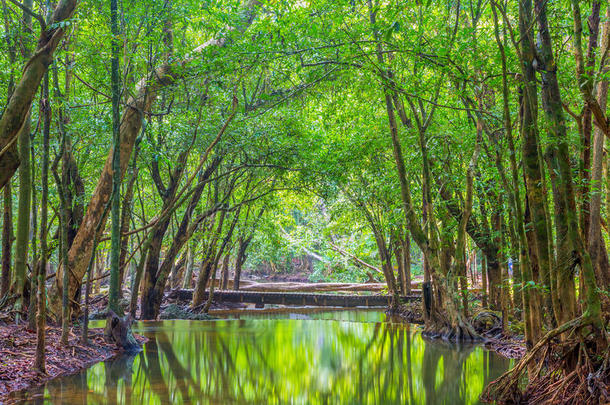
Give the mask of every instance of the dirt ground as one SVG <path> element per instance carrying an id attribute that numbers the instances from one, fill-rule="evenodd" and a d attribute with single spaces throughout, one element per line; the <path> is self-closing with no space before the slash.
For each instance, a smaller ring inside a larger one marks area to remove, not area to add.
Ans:
<path id="1" fill-rule="evenodd" d="M 89 329 L 89 345 L 80 345 L 80 336 L 70 333 L 68 346 L 60 345 L 61 328 L 49 326 L 46 330 L 46 374 L 42 374 L 32 369 L 36 347 L 36 333 L 23 326 L 7 325 L 9 326 L 0 326 L 0 403 L 10 402 L 9 395 L 12 392 L 34 387 L 59 376 L 73 374 L 95 363 L 109 359 L 120 353 L 115 345 L 107 342 L 104 338 L 103 329 Z M 136 335 L 137 340 L 141 343 L 146 339 Z M 75 329 L 74 333 L 80 333 Z"/>

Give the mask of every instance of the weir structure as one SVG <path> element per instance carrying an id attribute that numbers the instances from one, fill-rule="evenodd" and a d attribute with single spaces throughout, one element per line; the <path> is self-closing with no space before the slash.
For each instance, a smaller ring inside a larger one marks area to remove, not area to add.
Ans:
<path id="1" fill-rule="evenodd" d="M 301 292 L 262 292 L 231 290 L 216 290 L 213 294 L 213 300 L 219 302 L 246 303 L 251 303 L 259 305 L 272 304 L 280 305 L 303 306 L 368 307 L 386 307 L 390 305 L 392 299 L 391 295 L 380 294 L 372 295 L 303 293 Z M 181 301 L 188 301 L 192 300 L 193 290 L 187 289 L 170 291 L 168 298 L 172 299 L 177 299 Z M 399 297 L 404 301 L 416 301 L 421 300 L 421 293 L 416 293 Z M 204 300 L 209 296 L 206 290 Z"/>

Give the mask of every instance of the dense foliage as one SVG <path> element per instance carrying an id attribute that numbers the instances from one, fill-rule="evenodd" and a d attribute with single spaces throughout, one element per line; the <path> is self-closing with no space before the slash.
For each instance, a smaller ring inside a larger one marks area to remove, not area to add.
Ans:
<path id="1" fill-rule="evenodd" d="M 503 323 L 523 321 L 529 356 L 488 395 L 501 401 L 514 400 L 520 372 L 528 365 L 531 378 L 542 378 L 542 388 L 565 376 L 566 402 L 602 395 L 610 367 L 596 356 L 608 355 L 606 325 L 610 295 L 610 269 L 607 252 L 610 180 L 604 146 L 610 130 L 606 113 L 610 35 L 610 5 L 597 0 L 548 2 L 544 0 L 348 1 L 119 1 L 116 16 L 111 11 L 117 2 L 62 0 L 53 7 L 49 1 L 11 0 L 2 2 L 4 26 L 0 58 L 0 185 L 3 189 L 2 278 L 3 305 L 13 306 L 18 318 L 44 329 L 46 309 L 67 328 L 102 282 L 109 283 L 110 308 L 150 319 L 158 317 L 165 290 L 172 288 L 194 288 L 192 310 L 209 310 L 212 292 L 204 305 L 204 294 L 219 274 L 225 289 L 230 275 L 237 290 L 242 272 L 303 272 L 313 281 L 383 281 L 397 308 L 414 281 L 422 281 L 426 334 L 451 340 L 480 340 L 469 319 L 475 305 L 501 312 Z M 579 337 L 550 363 L 546 381 L 531 366 L 555 338 L 572 341 L 574 330 Z M 592 389 L 568 372 L 574 367 L 582 373 L 597 372 L 599 384 Z M 546 401 L 553 393 L 542 390 L 525 399 Z M 475 302 L 468 290 L 474 287 L 484 289 Z M 596 360 L 583 360 L 580 349 Z"/>

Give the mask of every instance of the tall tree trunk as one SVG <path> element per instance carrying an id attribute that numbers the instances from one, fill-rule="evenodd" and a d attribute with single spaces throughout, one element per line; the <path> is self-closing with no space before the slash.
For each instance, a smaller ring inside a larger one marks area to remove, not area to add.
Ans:
<path id="1" fill-rule="evenodd" d="M 195 308 L 201 305 L 203 302 L 205 290 L 208 285 L 213 264 L 213 252 L 209 252 L 203 259 L 201 263 L 199 273 L 196 281 L 195 288 L 193 292 L 193 300 L 191 304 L 191 308 Z"/>
<path id="2" fill-rule="evenodd" d="M 220 259 L 227 248 L 232 236 L 235 226 L 239 219 L 239 213 L 241 206 L 240 206 L 237 211 L 234 215 L 234 219 L 231 223 L 226 235 L 224 236 L 223 241 L 216 255 L 213 260 L 211 278 L 208 298 L 205 305 L 204 304 L 203 312 L 207 314 L 209 311 L 211 304 L 213 300 L 214 287 L 216 278 L 216 274 L 218 266 Z"/>
<path id="3" fill-rule="evenodd" d="M 610 286 L 610 266 L 604 240 L 601 231 L 601 213 L 603 164 L 604 156 L 604 145 L 605 135 L 603 131 L 597 126 L 594 131 L 593 140 L 593 159 L 590 190 L 590 225 L 588 237 L 588 248 L 595 271 L 598 283 L 602 289 L 608 289 Z M 604 55 L 609 51 L 610 43 L 610 6 L 606 11 L 606 19 L 603 30 L 601 53 L 603 55 L 600 66 L 603 79 L 597 85 L 597 100 L 601 110 L 606 113 L 608 90 L 608 80 L 604 77 L 610 69 L 608 63 L 608 57 Z M 593 16 L 599 25 L 599 8 L 596 20 L 594 13 Z M 580 21 L 575 18 L 575 25 L 579 25 Z"/>
<path id="4" fill-rule="evenodd" d="M 38 206 L 36 198 L 36 188 L 34 185 L 31 189 L 31 200 L 32 204 L 31 217 L 31 226 L 30 241 L 32 252 L 32 266 L 30 278 L 30 295 L 28 307 L 28 328 L 32 330 L 36 330 L 36 317 L 37 307 L 36 303 L 37 299 L 37 290 L 38 272 L 39 260 L 37 248 L 37 220 L 38 222 L 37 214 Z M 35 170 L 36 164 L 31 164 L 31 175 L 32 183 L 36 182 Z M 30 144 L 30 158 L 32 162 L 35 162 L 35 156 L 34 149 Z M 47 80 L 45 76 L 42 83 Z"/>
<path id="5" fill-rule="evenodd" d="M 381 229 L 379 224 L 375 220 L 364 202 L 358 200 L 358 204 L 365 215 L 373 233 L 376 243 L 381 264 L 381 266 L 388 289 L 389 293 L 393 295 L 394 299 L 393 305 L 398 305 L 398 290 L 392 266 L 392 256 L 391 252 L 388 248 L 388 243 L 386 243 L 386 238 Z"/>
<path id="6" fill-rule="evenodd" d="M 184 277 L 185 270 L 187 265 L 188 255 L 188 243 L 187 246 L 187 252 L 183 253 L 179 260 L 173 265 L 170 274 L 169 279 L 169 283 L 168 287 L 171 289 L 177 288 L 180 282 Z"/>
<path id="7" fill-rule="evenodd" d="M 580 8 L 577 1 L 573 8 L 574 24 L 574 33 L 573 37 L 574 45 L 573 49 L 580 89 L 583 94 L 591 92 L 593 82 L 591 78 L 585 77 L 585 70 L 587 70 L 586 76 L 592 75 L 595 62 L 595 52 L 599 31 L 599 27 L 600 1 L 593 1 L 589 21 L 589 40 L 586 63 L 583 59 L 582 50 L 582 25 L 580 12 Z M 588 242 L 590 223 L 590 202 L 588 190 L 590 185 L 591 175 L 591 150 L 592 112 L 591 108 L 586 101 L 589 95 L 584 97 L 585 103 L 578 125 L 581 135 L 581 141 L 582 145 L 580 167 L 580 186 L 577 191 L 577 198 L 582 206 L 579 208 L 580 216 L 580 225 L 585 244 Z"/>
<path id="8" fill-rule="evenodd" d="M 539 34 L 538 50 L 542 83 L 543 108 L 550 123 L 549 133 L 553 141 L 549 147 L 550 158 L 556 173 L 550 178 L 555 180 L 555 205 L 557 213 L 556 218 L 556 235 L 563 235 L 558 239 L 557 276 L 556 283 L 560 306 L 560 312 L 557 320 L 558 324 L 562 324 L 576 316 L 575 273 L 576 244 L 583 241 L 572 232 L 579 233 L 578 220 L 570 163 L 565 122 L 559 87 L 557 80 L 557 68 L 553 57 L 551 39 L 546 16 L 546 3 L 536 0 L 536 20 L 538 24 Z"/>
<path id="9" fill-rule="evenodd" d="M 405 296 L 407 288 L 407 280 L 405 267 L 404 252 L 404 245 L 401 237 L 397 236 L 393 243 L 392 242 L 394 254 L 396 260 L 398 273 L 398 286 L 401 293 Z"/>
<path id="10" fill-rule="evenodd" d="M 120 191 L 122 176 L 120 145 L 121 141 L 120 136 L 120 115 L 119 111 L 120 95 L 119 54 L 119 40 L 118 9 L 117 0 L 110 0 L 111 30 L 112 34 L 111 47 L 111 81 L 112 103 L 113 153 L 112 162 L 112 202 L 111 215 L 112 219 L 111 234 L 111 259 L 108 309 L 121 316 L 122 312 L 118 306 L 120 283 L 120 277 L 119 263 L 121 239 L 120 231 L 121 229 L 120 210 Z"/>
<path id="11" fill-rule="evenodd" d="M 526 0 L 520 3 L 519 12 L 519 28 L 522 38 L 520 52 L 522 78 L 521 122 L 520 128 L 522 139 L 523 168 L 526 188 L 526 211 L 523 224 L 531 222 L 527 219 L 528 212 L 532 217 L 533 227 L 526 230 L 520 230 L 521 236 L 522 252 L 521 259 L 529 262 L 522 265 L 522 276 L 524 316 L 526 328 L 526 344 L 529 349 L 537 342 L 541 334 L 541 322 L 536 290 L 531 285 L 536 282 L 534 274 L 539 272 L 540 264 L 548 266 L 550 257 L 549 255 L 544 192 L 542 188 L 542 172 L 541 168 L 537 124 L 537 97 L 536 80 L 533 62 L 535 53 L 533 35 L 531 28 L 533 21 L 531 0 Z"/>
<path id="12" fill-rule="evenodd" d="M 473 192 L 474 174 L 480 152 L 481 138 L 482 133 L 481 128 L 477 128 L 477 135 L 475 148 L 468 166 L 466 174 L 466 195 L 462 212 L 462 216 L 459 223 L 458 228 L 455 257 L 456 258 L 454 268 L 448 275 L 447 279 L 450 283 L 452 277 L 459 277 L 462 297 L 462 310 L 464 316 L 468 317 L 468 293 L 466 279 L 466 247 L 467 227 L 470 216 L 472 212 L 473 200 Z"/>
<path id="13" fill-rule="evenodd" d="M 129 225 L 132 213 L 134 189 L 135 182 L 139 172 L 137 162 L 139 151 L 139 144 L 136 140 L 136 144 L 131 162 L 130 173 L 131 171 L 130 178 L 123 197 L 122 205 L 120 235 L 121 233 L 121 241 L 119 261 L 119 291 L 121 291 L 123 283 L 125 280 L 125 272 L 127 265 L 126 261 L 130 236 L 125 234 L 129 231 Z"/>
<path id="14" fill-rule="evenodd" d="M 549 133 L 552 139 L 550 156 L 557 170 L 556 175 L 557 188 L 560 192 L 554 202 L 561 210 L 561 214 L 558 219 L 557 232 L 565 231 L 562 245 L 557 247 L 562 254 L 562 260 L 557 260 L 558 271 L 557 278 L 558 294 L 560 298 L 560 312 L 558 318 L 558 324 L 564 324 L 576 317 L 576 300 L 574 279 L 576 266 L 580 266 L 585 282 L 587 309 L 586 313 L 598 328 L 601 327 L 600 306 L 600 299 L 593 266 L 589 255 L 585 248 L 583 239 L 579 231 L 574 189 L 572 178 L 567 133 L 560 90 L 557 78 L 557 66 L 553 56 L 551 36 L 548 24 L 546 10 L 546 0 L 536 0 L 536 19 L 539 31 L 539 53 L 541 60 L 542 93 L 544 101 L 543 106 L 550 124 Z"/>
<path id="15" fill-rule="evenodd" d="M 36 354 L 34 364 L 34 368 L 43 373 L 45 372 L 45 342 L 46 304 L 45 283 L 47 264 L 47 243 L 48 233 L 47 229 L 48 211 L 48 185 L 49 163 L 49 141 L 51 117 L 51 112 L 49 94 L 49 79 L 47 73 L 44 78 L 43 87 L 43 98 L 44 102 L 43 107 L 44 114 L 43 133 L 43 146 L 42 157 L 41 180 L 42 185 L 41 202 L 40 237 L 41 254 L 40 262 L 38 268 L 37 314 L 36 321 L 37 334 L 36 347 Z"/>
<path id="16" fill-rule="evenodd" d="M 59 251 L 59 258 L 61 263 L 65 265 L 68 259 L 67 233 L 69 225 L 68 220 L 66 199 L 67 177 L 65 173 L 60 177 L 57 171 L 57 164 L 61 156 L 65 152 L 66 138 L 66 134 L 63 132 L 61 143 L 61 148 L 59 154 L 53 164 L 53 173 L 55 180 L 60 202 L 60 211 L 59 232 L 60 236 Z M 68 342 L 69 325 L 71 320 L 69 295 L 66 289 L 61 294 L 61 323 L 62 327 L 61 340 L 62 345 L 67 346 Z M 64 272 L 62 276 L 64 284 L 68 282 L 70 272 Z M 60 275 L 56 273 L 56 279 Z"/>
<path id="17" fill-rule="evenodd" d="M 19 176 L 18 210 L 16 235 L 15 268 L 15 291 L 17 295 L 15 306 L 16 313 L 15 318 L 16 323 L 19 323 L 22 310 L 25 304 L 25 299 L 24 294 L 29 245 L 30 220 L 31 208 L 31 180 L 30 157 L 30 136 L 31 116 L 29 110 L 22 125 L 18 133 L 18 150 L 20 163 Z M 32 18 L 30 14 L 24 11 L 22 19 L 25 30 L 31 31 L 32 27 Z M 27 60 L 31 54 L 31 50 L 28 41 L 24 38 L 21 39 L 24 44 L 24 56 Z M 31 10 L 33 4 L 33 0 L 24 0 L 23 5 Z"/>
<path id="18" fill-rule="evenodd" d="M 4 187 L 3 194 L 3 218 L 2 241 L 2 277 L 1 282 L 0 295 L 4 296 L 9 293 L 11 281 L 12 244 L 14 238 L 13 234 L 12 215 L 12 190 L 10 182 Z"/>
<path id="19" fill-rule="evenodd" d="M 31 204 L 31 189 L 30 148 L 30 136 L 29 113 L 19 134 L 19 152 L 21 164 L 19 170 L 19 193 L 15 251 L 15 291 L 17 295 L 17 300 L 15 305 L 16 315 L 16 322 L 19 323 L 21 312 L 25 304 L 24 291 L 27 273 L 29 242 Z"/>

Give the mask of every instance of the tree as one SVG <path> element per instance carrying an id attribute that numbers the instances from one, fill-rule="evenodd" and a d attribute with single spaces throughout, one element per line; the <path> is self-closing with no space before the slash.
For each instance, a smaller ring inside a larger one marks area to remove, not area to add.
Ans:
<path id="1" fill-rule="evenodd" d="M 110 0 L 111 30 L 112 35 L 111 50 L 111 79 L 112 101 L 112 124 L 113 142 L 112 165 L 112 194 L 111 198 L 112 202 L 111 214 L 112 218 L 111 239 L 111 263 L 108 308 L 118 314 L 121 313 L 118 303 L 120 293 L 119 264 L 121 236 L 120 205 L 121 201 L 120 196 L 120 190 L 122 178 L 120 156 L 120 115 L 119 108 L 121 96 L 120 91 L 119 64 L 119 34 L 117 0 Z"/>

